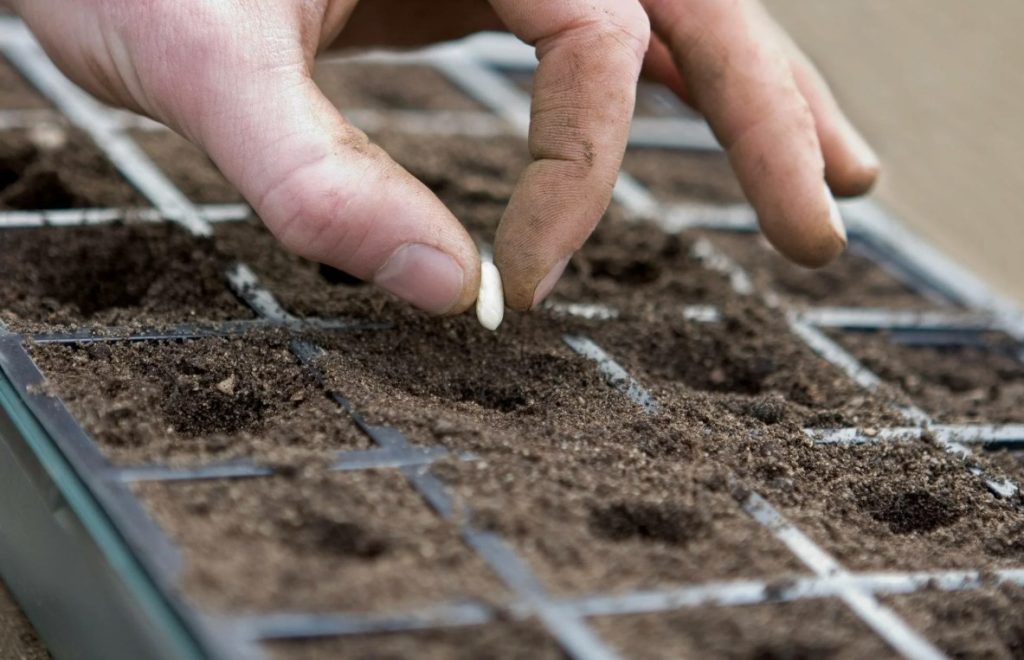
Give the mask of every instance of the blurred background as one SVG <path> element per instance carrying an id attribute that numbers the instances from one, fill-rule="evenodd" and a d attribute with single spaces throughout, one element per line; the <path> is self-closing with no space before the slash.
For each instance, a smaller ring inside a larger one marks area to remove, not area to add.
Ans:
<path id="1" fill-rule="evenodd" d="M 904 223 L 988 281 L 997 290 L 1024 305 L 1024 134 L 1016 123 L 1024 118 L 1024 45 L 1018 31 L 1024 23 L 1024 3 L 1019 0 L 895 0 L 763 0 L 769 9 L 820 67 L 849 116 L 877 150 L 885 167 L 877 195 Z"/>

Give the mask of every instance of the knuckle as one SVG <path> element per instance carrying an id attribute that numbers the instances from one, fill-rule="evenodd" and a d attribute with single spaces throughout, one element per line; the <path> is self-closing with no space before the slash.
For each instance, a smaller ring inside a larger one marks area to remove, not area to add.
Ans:
<path id="1" fill-rule="evenodd" d="M 601 11 L 587 23 L 591 35 L 604 46 L 608 46 L 623 51 L 638 62 L 642 61 L 649 45 L 651 34 L 650 18 L 639 3 L 630 1 L 622 4 L 613 11 Z"/>

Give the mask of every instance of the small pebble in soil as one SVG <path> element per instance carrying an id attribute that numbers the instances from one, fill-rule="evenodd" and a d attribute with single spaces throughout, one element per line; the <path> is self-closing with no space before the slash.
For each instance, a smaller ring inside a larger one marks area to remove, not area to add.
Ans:
<path id="1" fill-rule="evenodd" d="M 486 328 L 493 331 L 497 329 L 503 319 L 504 303 L 502 283 L 500 274 L 493 262 L 484 259 L 481 263 L 481 272 L 480 287 L 476 307 L 478 320 Z"/>

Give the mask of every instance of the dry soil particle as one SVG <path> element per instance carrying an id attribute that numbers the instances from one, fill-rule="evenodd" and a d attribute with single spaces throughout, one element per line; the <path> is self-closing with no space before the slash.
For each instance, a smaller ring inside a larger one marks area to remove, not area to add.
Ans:
<path id="1" fill-rule="evenodd" d="M 404 611 L 463 600 L 490 601 L 507 599 L 505 592 L 483 563 L 461 541 L 455 526 L 437 517 L 397 471 L 318 473 L 302 471 L 293 476 L 237 480 L 139 485 L 138 490 L 144 503 L 183 551 L 185 566 L 181 588 L 204 608 L 220 612 L 361 612 Z"/>
<path id="2" fill-rule="evenodd" d="M 330 60 L 317 63 L 314 73 L 314 80 L 326 96 L 340 109 L 359 108 L 427 111 L 448 110 L 471 111 L 484 109 L 478 103 L 463 93 L 434 68 L 421 65 L 392 65 L 361 63 Z"/>
<path id="3" fill-rule="evenodd" d="M 479 626 L 386 635 L 357 636 L 332 639 L 272 642 L 265 645 L 276 660 L 482 660 L 564 660 L 565 656 L 551 637 L 535 625 L 520 623 L 493 623 Z"/>
<path id="4" fill-rule="evenodd" d="M 835 335 L 847 350 L 884 381 L 906 393 L 907 397 L 939 421 L 948 423 L 975 422 L 1001 423 L 1024 422 L 1024 364 L 1017 355 L 1020 345 L 1004 335 L 992 334 L 981 338 L 982 345 L 948 346 L 913 346 L 900 343 L 897 334 L 848 332 Z"/>
<path id="5" fill-rule="evenodd" d="M 243 201 L 240 193 L 224 177 L 208 157 L 189 141 L 170 130 L 157 130 L 155 131 L 135 131 L 131 134 L 135 140 L 165 174 L 192 202 L 204 204 L 225 203 L 234 203 Z"/>
<path id="6" fill-rule="evenodd" d="M 0 270 L 6 277 L 0 292 L 0 320 L 18 330 L 43 329 L 87 324 L 147 326 L 251 317 L 251 312 L 230 293 L 223 275 L 230 262 L 215 250 L 211 241 L 193 237 L 171 224 L 117 224 L 85 227 L 4 230 L 0 238 Z"/>
<path id="7" fill-rule="evenodd" d="M 835 600 L 812 600 L 741 607 L 685 609 L 670 613 L 601 618 L 595 622 L 596 629 L 625 657 L 637 660 L 674 660 L 680 658 L 710 658 L 734 660 L 772 660 L 894 658 L 899 656 L 879 639 L 840 602 Z"/>
<path id="8" fill-rule="evenodd" d="M 26 80 L 4 59 L 0 59 L 0 109 L 41 109 L 50 107 L 46 100 L 32 88 Z"/>
<path id="9" fill-rule="evenodd" d="M 145 205 L 138 194 L 125 182 L 88 137 L 76 129 L 65 128 L 65 144 L 55 148 L 42 148 L 30 138 L 27 131 L 4 131 L 0 146 L 0 209 L 32 210 L 89 207 L 120 207 Z"/>
<path id="10" fill-rule="evenodd" d="M 331 401 L 289 352 L 286 341 L 249 338 L 244 340 L 206 339 L 175 343 L 96 344 L 77 346 L 36 345 L 31 353 L 46 375 L 48 391 L 60 397 L 96 440 L 109 459 L 117 463 L 165 463 L 193 465 L 232 458 L 251 457 L 260 462 L 281 467 L 308 460 L 328 461 L 337 450 L 366 447 L 368 442 L 345 413 Z"/>
<path id="11" fill-rule="evenodd" d="M 624 158 L 623 169 L 649 188 L 659 201 L 670 203 L 743 203 L 745 199 L 726 156 L 717 152 L 692 152 L 677 150 L 632 147 L 628 149 Z"/>
<path id="12" fill-rule="evenodd" d="M 724 307 L 722 321 L 713 323 L 685 320 L 681 313 L 660 323 L 609 322 L 595 327 L 592 332 L 597 343 L 618 360 L 640 383 L 673 386 L 683 385 L 691 389 L 717 393 L 737 411 L 770 424 L 786 420 L 797 420 L 809 426 L 857 426 L 899 421 L 899 417 L 887 407 L 889 394 L 869 394 L 815 353 L 788 329 L 778 312 L 753 302 L 738 300 Z"/>
<path id="13" fill-rule="evenodd" d="M 522 554 L 547 588 L 560 595 L 580 595 L 660 588 L 742 577 L 773 577 L 805 572 L 784 546 L 743 512 L 732 496 L 725 470 L 705 463 L 668 462 L 609 445 L 602 448 L 596 439 L 591 446 L 569 451 L 552 448 L 521 449 L 519 456 L 494 458 L 481 462 L 446 463 L 434 469 L 452 487 L 456 497 L 471 513 L 475 525 L 500 534 Z"/>
<path id="14" fill-rule="evenodd" d="M 983 589 L 954 592 L 928 591 L 905 596 L 895 596 L 884 599 L 913 626 L 922 632 L 952 658 L 984 658 L 992 660 L 1010 660 L 1024 657 L 1024 587 L 1005 585 Z"/>
<path id="15" fill-rule="evenodd" d="M 916 310 L 934 308 L 941 305 L 940 301 L 932 300 L 917 292 L 865 255 L 856 240 L 837 261 L 822 269 L 807 269 L 790 262 L 773 249 L 759 233 L 727 232 L 709 232 L 701 232 L 740 264 L 762 290 L 780 293 L 793 302 L 805 305 L 843 306 Z"/>
<path id="16" fill-rule="evenodd" d="M 981 479 L 971 474 L 962 460 L 926 442 L 913 442 L 850 446 L 797 446 L 765 438 L 763 450 L 751 449 L 747 465 L 739 470 L 748 486 L 758 489 L 798 527 L 852 570 L 988 569 L 1024 565 L 1024 510 L 1017 499 L 1001 499 L 989 492 Z"/>

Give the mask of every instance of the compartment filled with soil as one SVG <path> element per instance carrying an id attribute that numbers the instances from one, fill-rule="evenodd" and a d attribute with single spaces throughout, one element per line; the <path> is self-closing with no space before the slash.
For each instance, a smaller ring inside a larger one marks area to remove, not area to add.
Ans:
<path id="1" fill-rule="evenodd" d="M 648 188 L 661 203 L 716 203 L 721 204 L 744 203 L 746 200 L 732 171 L 727 156 L 719 152 L 694 152 L 670 149 L 632 147 L 627 149 L 623 163 L 623 169 Z"/>
<path id="2" fill-rule="evenodd" d="M 432 318 L 409 311 L 394 320 L 395 328 L 384 332 L 353 332 L 325 334 L 318 342 L 328 350 L 318 365 L 324 371 L 328 386 L 343 394 L 370 423 L 395 426 L 417 444 L 431 445 L 441 443 L 459 451 L 477 451 L 486 455 L 515 453 L 527 447 L 566 444 L 584 446 L 607 433 L 607 429 L 643 417 L 641 408 L 608 385 L 594 363 L 572 351 L 561 339 L 569 324 L 540 314 L 508 317 L 497 334 L 483 330 L 470 314 L 452 318 Z"/>
<path id="3" fill-rule="evenodd" d="M 0 109 L 8 110 L 35 109 L 45 109 L 51 106 L 23 77 L 5 58 L 0 58 Z"/>
<path id="4" fill-rule="evenodd" d="M 122 179 L 113 166 L 86 135 L 77 129 L 55 125 L 44 131 L 11 130 L 0 132 L 0 210 L 32 210 L 95 207 L 137 207 L 146 205 L 144 201 L 130 185 Z"/>
<path id="5" fill-rule="evenodd" d="M 221 613 L 264 612 L 402 612 L 457 601 L 506 601 L 508 595 L 482 562 L 462 542 L 455 526 L 438 518 L 397 471 L 315 473 L 302 470 L 294 476 L 183 483 L 141 484 L 136 489 L 147 509 L 182 549 L 184 564 L 181 585 L 184 593 L 206 610 Z"/>
<path id="6" fill-rule="evenodd" d="M 823 599 L 733 607 L 686 608 L 675 612 L 595 619 L 595 626 L 603 638 L 625 657 L 637 660 L 674 660 L 678 658 L 709 658 L 734 660 L 827 658 L 833 659 L 890 658 L 899 657 L 839 600 Z"/>
<path id="7" fill-rule="evenodd" d="M 0 232 L 0 271 L 5 274 L 5 284 L 0 290 L 0 320 L 15 330 L 44 330 L 85 325 L 115 325 L 148 326 L 252 317 L 250 311 L 230 292 L 224 274 L 231 262 L 217 251 L 210 240 L 193 237 L 174 225 L 130 223 L 66 228 L 11 229 Z"/>
<path id="8" fill-rule="evenodd" d="M 208 157 L 192 143 L 170 130 L 140 130 L 132 131 L 131 136 L 170 180 L 193 202 L 199 204 L 232 203 L 242 202 L 243 198 L 233 185 L 228 182 Z"/>
<path id="9" fill-rule="evenodd" d="M 1024 587 L 1004 585 L 982 589 L 956 592 L 926 591 L 914 594 L 888 597 L 882 599 L 952 658 L 986 658 L 1008 660 L 1024 656 L 1024 618 L 1020 615 L 1024 607 Z"/>
<path id="10" fill-rule="evenodd" d="M 317 62 L 314 72 L 314 80 L 323 92 L 342 112 L 349 108 L 368 109 L 434 111 L 445 110 L 468 111 L 479 111 L 485 108 L 460 90 L 433 67 L 422 65 L 399 65 L 331 60 Z"/>
<path id="11" fill-rule="evenodd" d="M 777 312 L 752 301 L 739 300 L 724 307 L 722 320 L 710 323 L 684 319 L 681 314 L 660 324 L 615 321 L 595 326 L 592 331 L 593 338 L 635 377 L 645 384 L 667 387 L 666 396 L 684 396 L 693 391 L 714 393 L 725 405 L 750 419 L 771 424 L 787 421 L 823 427 L 873 425 L 900 422 L 900 417 L 890 409 L 889 403 L 898 397 L 890 392 L 868 393 L 835 367 L 816 354 L 799 338 L 790 331 Z"/>
<path id="12" fill-rule="evenodd" d="M 906 343 L 900 334 L 849 332 L 833 334 L 843 347 L 886 382 L 903 391 L 910 400 L 934 417 L 936 421 L 946 423 L 1024 423 L 1024 364 L 1019 357 L 1020 345 L 1005 335 L 994 333 L 965 337 L 965 345 L 917 345 Z"/>
<path id="13" fill-rule="evenodd" d="M 180 342 L 95 344 L 77 346 L 39 345 L 32 348 L 32 354 L 46 376 L 47 392 L 59 396 L 97 442 L 105 455 L 114 463 L 195 465 L 238 458 L 251 458 L 262 464 L 285 467 L 309 461 L 331 462 L 339 450 L 364 448 L 370 444 L 347 415 L 320 388 L 289 352 L 286 338 L 250 338 L 233 340 L 213 338 Z"/>
<path id="14" fill-rule="evenodd" d="M 963 460 L 923 441 L 851 446 L 831 445 L 787 445 L 767 437 L 752 445 L 745 465 L 737 470 L 747 485 L 758 490 L 798 527 L 852 571 L 887 570 L 991 569 L 1024 565 L 1024 512 L 1015 498 L 1003 499 L 988 491 L 983 479 L 971 474 Z"/>
<path id="15" fill-rule="evenodd" d="M 459 502 L 473 512 L 474 525 L 501 535 L 527 560 L 545 587 L 557 595 L 582 595 L 652 589 L 739 578 L 767 578 L 805 573 L 806 569 L 769 532 L 744 513 L 731 494 L 726 470 L 702 461 L 665 461 L 646 456 L 621 437 L 622 448 L 609 438 L 595 437 L 584 448 L 524 447 L 515 456 L 487 458 L 484 462 L 446 463 L 436 466 L 434 472 L 451 486 Z"/>
<path id="16" fill-rule="evenodd" d="M 772 248 L 760 233 L 716 231 L 700 231 L 725 253 L 739 263 L 762 290 L 779 293 L 793 303 L 810 306 L 838 306 L 916 310 L 933 309 L 950 303 L 921 293 L 871 259 L 869 248 L 853 238 L 848 248 L 838 260 L 821 269 L 807 269 L 788 261 Z"/>
<path id="17" fill-rule="evenodd" d="M 475 626 L 395 634 L 354 636 L 342 638 L 269 642 L 264 647 L 272 659 L 281 660 L 478 660 L 485 658 L 496 660 L 564 660 L 565 656 L 555 641 L 536 624 L 503 622 Z"/>

